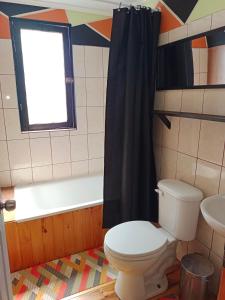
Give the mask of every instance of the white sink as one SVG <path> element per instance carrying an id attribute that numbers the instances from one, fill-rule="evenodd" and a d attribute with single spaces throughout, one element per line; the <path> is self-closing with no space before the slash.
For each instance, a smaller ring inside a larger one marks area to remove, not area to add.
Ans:
<path id="1" fill-rule="evenodd" d="M 217 232 L 224 237 L 225 237 L 225 195 L 216 195 L 204 199 L 201 204 L 201 211 L 207 223 Z"/>

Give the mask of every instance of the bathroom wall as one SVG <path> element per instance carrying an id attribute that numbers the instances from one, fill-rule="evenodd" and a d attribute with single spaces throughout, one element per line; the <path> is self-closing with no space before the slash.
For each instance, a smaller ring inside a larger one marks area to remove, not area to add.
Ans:
<path id="1" fill-rule="evenodd" d="M 0 2 L 0 102 L 0 186 L 8 186 L 42 181 L 67 177 L 84 175 L 103 171 L 105 94 L 106 88 L 110 30 L 112 25 L 109 17 L 77 12 L 42 8 L 31 6 Z M 46 132 L 26 133 L 21 133 L 20 129 L 14 68 L 8 18 L 11 15 L 19 17 L 72 23 L 72 33 L 75 85 L 75 98 L 78 130 L 66 130 Z"/>
<path id="2" fill-rule="evenodd" d="M 208 121 L 182 118 L 170 118 L 171 124 L 171 130 L 167 129 L 158 118 L 155 118 L 154 138 L 155 146 L 155 156 L 158 179 L 163 178 L 176 178 L 191 184 L 201 189 L 206 197 L 208 196 L 220 193 L 225 193 L 225 160 L 224 153 L 225 131 L 225 124 Z M 168 22 L 164 19 L 162 23 L 163 31 L 160 36 L 160 45 L 164 44 L 219 27 L 225 26 L 225 5 L 224 1 L 207 1 L 202 1 L 193 1 L 193 9 L 189 15 L 184 18 L 185 6 L 185 1 L 173 1 L 179 5 L 172 10 L 165 2 L 172 3 L 172 1 L 168 1 L 161 2 L 162 10 L 166 10 L 168 15 Z M 164 110 L 181 111 L 210 114 L 216 114 L 225 115 L 225 89 L 195 89 L 191 90 L 182 90 L 160 91 L 156 93 L 155 104 L 156 109 Z M 195 252 L 200 252 L 211 260 L 216 268 L 216 272 L 211 283 L 211 289 L 216 293 L 218 289 L 220 272 L 222 265 L 223 256 L 224 238 L 213 231 L 206 223 L 200 214 L 196 240 L 192 242 L 179 244 L 177 255 L 179 259 L 185 254 Z M 175 12 L 179 12 L 179 17 Z"/>

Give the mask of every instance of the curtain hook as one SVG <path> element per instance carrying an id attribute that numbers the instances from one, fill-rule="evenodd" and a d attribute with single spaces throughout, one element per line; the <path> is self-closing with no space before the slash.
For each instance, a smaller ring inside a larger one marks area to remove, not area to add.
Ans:
<path id="1" fill-rule="evenodd" d="M 122 6 L 122 2 L 120 2 L 119 5 L 118 11 L 120 11 Z"/>

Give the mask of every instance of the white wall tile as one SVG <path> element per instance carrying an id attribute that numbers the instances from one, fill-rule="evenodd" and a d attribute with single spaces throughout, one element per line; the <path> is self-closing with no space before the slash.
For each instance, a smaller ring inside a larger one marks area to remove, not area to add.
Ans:
<path id="1" fill-rule="evenodd" d="M 155 96 L 154 105 L 154 109 L 157 110 L 162 110 L 164 109 L 165 99 L 165 91 L 156 91 Z"/>
<path id="2" fill-rule="evenodd" d="M 3 106 L 5 108 L 17 108 L 18 106 L 17 96 L 16 83 L 15 75 L 0 75 L 0 83 L 2 96 Z"/>
<path id="3" fill-rule="evenodd" d="M 12 185 L 11 180 L 11 176 L 10 171 L 4 171 L 0 172 L 0 187 L 10 187 Z"/>
<path id="4" fill-rule="evenodd" d="M 197 159 L 188 155 L 186 155 L 182 153 L 178 153 L 177 165 L 176 178 L 176 179 L 181 180 L 192 185 L 194 184 L 195 178 L 196 167 L 197 163 Z"/>
<path id="5" fill-rule="evenodd" d="M 85 46 L 85 63 L 86 77 L 103 77 L 103 54 L 102 47 L 99 47 Z"/>
<path id="6" fill-rule="evenodd" d="M 182 257 L 188 254 L 188 244 L 187 242 L 179 241 L 178 242 L 176 251 L 176 255 L 179 261 L 181 261 Z"/>
<path id="7" fill-rule="evenodd" d="M 165 126 L 162 127 L 162 146 L 172 149 L 176 150 L 178 146 L 178 141 L 179 127 L 180 119 L 175 117 L 170 117 L 168 118 L 171 123 L 171 129 L 169 129 Z"/>
<path id="8" fill-rule="evenodd" d="M 94 134 L 88 134 L 88 141 L 89 157 L 90 159 L 95 158 L 100 158 L 104 156 L 104 134 L 102 133 L 98 133 Z"/>
<path id="9" fill-rule="evenodd" d="M 32 183 L 32 172 L 31 168 L 25 168 L 27 169 L 23 169 L 13 170 L 11 171 L 12 183 L 13 186 L 21 185 L 26 184 Z"/>
<path id="10" fill-rule="evenodd" d="M 5 122 L 7 138 L 8 140 L 19 139 L 24 139 L 28 138 L 28 134 L 26 133 L 22 133 L 21 130 L 19 117 L 19 113 L 18 109 L 5 109 L 4 112 L 5 118 Z"/>
<path id="11" fill-rule="evenodd" d="M 71 141 L 71 157 L 72 161 L 77 161 L 86 160 L 88 157 L 88 150 L 87 139 L 87 135 L 78 135 L 76 136 L 72 136 L 70 137 Z"/>
<path id="12" fill-rule="evenodd" d="M 213 232 L 212 228 L 206 223 L 201 213 L 200 212 L 198 225 L 197 232 L 197 236 L 196 236 L 198 241 L 199 241 L 208 248 L 210 249 L 212 244 Z"/>
<path id="13" fill-rule="evenodd" d="M 180 111 L 181 109 L 181 108 L 182 90 L 169 90 L 165 92 L 165 99 L 164 110 L 173 111 Z"/>
<path id="14" fill-rule="evenodd" d="M 198 157 L 204 160 L 209 161 L 215 163 L 219 165 L 222 165 L 223 155 L 224 151 L 225 135 L 225 124 L 223 123 L 207 121 L 202 121 L 201 126 L 199 144 Z"/>
<path id="15" fill-rule="evenodd" d="M 224 237 L 220 235 L 216 232 L 214 231 L 212 243 L 212 251 L 217 255 L 223 259 L 224 255 L 224 251 L 225 239 Z"/>
<path id="16" fill-rule="evenodd" d="M 86 134 L 87 132 L 87 111 L 86 107 L 79 107 L 76 109 L 77 125 L 77 129 L 70 130 L 70 135 Z"/>
<path id="17" fill-rule="evenodd" d="M 39 182 L 52 180 L 53 174 L 51 173 L 53 173 L 52 169 L 52 165 L 48 165 L 44 166 L 36 167 L 32 168 L 33 176 L 33 181 L 35 182 Z"/>
<path id="18" fill-rule="evenodd" d="M 193 56 L 193 60 L 194 72 L 195 74 L 200 72 L 200 49 L 198 48 L 193 48 L 192 51 Z"/>
<path id="19" fill-rule="evenodd" d="M 87 101 L 86 88 L 86 79 L 84 78 L 75 78 L 75 103 L 76 107 L 85 106 L 86 106 Z"/>
<path id="20" fill-rule="evenodd" d="M 88 174 L 88 161 L 86 160 L 84 161 L 82 161 L 72 162 L 72 176 L 78 177 L 80 176 L 84 176 Z"/>
<path id="21" fill-rule="evenodd" d="M 195 185 L 197 187 L 202 191 L 205 197 L 213 195 L 218 194 L 219 188 L 219 183 L 221 172 L 221 167 L 215 164 L 210 163 L 199 159 L 197 162 L 196 176 Z"/>
<path id="22" fill-rule="evenodd" d="M 85 71 L 84 54 L 84 46 L 74 45 L 73 46 L 73 62 L 74 76 L 77 77 L 85 77 Z"/>
<path id="23" fill-rule="evenodd" d="M 220 10 L 222 11 L 219 11 L 213 14 L 212 17 L 212 25 L 211 29 L 213 29 L 225 26 L 225 10 Z"/>
<path id="24" fill-rule="evenodd" d="M 87 99 L 87 106 L 103 106 L 104 100 L 103 102 L 104 92 L 103 88 L 104 80 L 103 78 L 102 78 L 86 78 Z"/>
<path id="25" fill-rule="evenodd" d="M 204 49 L 199 49 L 200 53 L 200 73 L 207 73 L 208 71 L 208 48 L 202 48 Z"/>
<path id="26" fill-rule="evenodd" d="M 56 179 L 69 178 L 71 175 L 71 163 L 66 163 L 62 164 L 59 164 L 53 165 L 53 178 Z"/>
<path id="27" fill-rule="evenodd" d="M 70 130 L 68 129 L 64 129 L 60 130 L 54 130 L 50 131 L 50 136 L 53 137 L 59 137 L 68 136 L 70 134 Z"/>
<path id="28" fill-rule="evenodd" d="M 169 31 L 169 41 L 170 43 L 184 38 L 187 37 L 188 33 L 188 29 L 187 25 L 184 25 Z"/>
<path id="29" fill-rule="evenodd" d="M 208 258 L 209 254 L 209 249 L 197 240 L 195 240 L 188 243 L 188 253 L 197 253 L 201 254 L 207 258 Z"/>
<path id="30" fill-rule="evenodd" d="M 87 110 L 88 131 L 88 133 L 93 133 L 102 132 L 104 129 L 104 123 L 103 119 L 104 115 L 103 110 L 105 109 L 102 107 L 88 107 Z"/>
<path id="31" fill-rule="evenodd" d="M 89 174 L 101 173 L 102 174 L 104 170 L 104 158 L 101 158 L 97 159 L 93 159 L 89 160 Z"/>
<path id="32" fill-rule="evenodd" d="M 207 73 L 200 73 L 199 76 L 199 85 L 207 85 Z"/>
<path id="33" fill-rule="evenodd" d="M 6 136 L 5 127 L 4 118 L 3 109 L 0 109 L 0 140 L 6 140 Z"/>
<path id="34" fill-rule="evenodd" d="M 52 154 L 52 158 L 53 164 L 69 162 L 71 158 L 70 155 L 70 141 L 68 136 L 64 136 L 62 137 L 52 137 L 51 140 Z"/>
<path id="35" fill-rule="evenodd" d="M 203 101 L 204 90 L 200 89 L 199 90 L 195 89 L 191 90 L 184 90 L 182 96 L 182 102 L 181 111 L 185 112 L 202 113 Z"/>
<path id="36" fill-rule="evenodd" d="M 18 169 L 27 168 L 31 166 L 31 162 L 30 149 L 29 140 L 27 139 L 23 139 L 25 140 L 14 140 L 8 141 L 8 145 L 9 157 L 10 165 L 11 169 Z"/>
<path id="37" fill-rule="evenodd" d="M 39 166 L 48 165 L 52 163 L 51 154 L 51 149 L 50 138 L 38 138 L 36 139 L 31 139 L 30 142 L 31 156 L 32 162 L 32 166 L 34 167 Z"/>
<path id="38" fill-rule="evenodd" d="M 158 46 L 161 46 L 165 44 L 169 43 L 169 32 L 164 32 L 166 33 L 161 33 L 159 36 L 159 41 Z"/>
<path id="39" fill-rule="evenodd" d="M 225 94 L 225 89 L 206 89 L 204 94 L 203 113 L 208 114 L 212 114 L 225 115 L 225 100 L 224 102 Z"/>
<path id="40" fill-rule="evenodd" d="M 36 131 L 31 132 L 33 131 L 29 132 L 29 138 L 42 138 L 49 137 L 50 135 L 49 131 L 38 131 L 34 132 Z"/>
<path id="41" fill-rule="evenodd" d="M 176 174 L 177 156 L 177 151 L 169 149 L 163 147 L 162 150 L 161 155 L 161 159 L 160 166 L 161 164 L 160 177 L 162 179 L 175 179 Z"/>
<path id="42" fill-rule="evenodd" d="M 34 182 L 49 180 L 52 178 L 51 171 L 51 164 L 54 163 L 54 178 L 65 178 L 73 170 L 73 175 L 88 174 L 88 140 L 87 133 L 88 129 L 87 110 L 89 118 L 89 133 L 102 133 L 99 135 L 93 135 L 89 137 L 90 152 L 90 171 L 97 171 L 102 169 L 104 142 L 104 109 L 106 89 L 109 49 L 107 48 L 95 47 L 73 46 L 74 72 L 75 76 L 76 110 L 77 114 L 78 130 L 65 130 L 43 131 L 31 132 L 22 134 L 20 127 L 15 78 L 13 64 L 11 45 L 11 41 L 4 41 L 0 46 L 0 52 L 7 51 L 11 66 L 7 65 L 7 71 L 0 75 L 0 80 L 1 90 L 4 102 L 4 109 L 0 110 L 0 140 L 8 140 L 9 148 L 9 168 L 17 170 L 19 172 L 13 172 L 13 183 L 25 183 L 26 179 L 31 183 L 33 177 Z M 4 184 L 9 184 L 10 180 L 10 172 L 2 171 L 2 174 L 6 174 L 6 179 Z M 6 126 L 4 126 L 4 119 L 6 119 Z M 8 95 L 12 99 L 6 99 Z M 73 165 L 70 164 L 73 159 L 74 161 Z M 0 107 L 3 106 L 1 100 Z M 87 90 L 88 92 L 88 101 L 87 98 Z M 32 165 L 32 173 L 30 169 Z M 85 68 L 87 68 L 87 75 Z"/>
<path id="43" fill-rule="evenodd" d="M 11 39 L 0 39 L 0 57 L 5 59 L 1 59 L 0 70 L 0 74 L 6 75 L 7 74 L 13 74 L 15 73 L 14 69 L 14 65 L 12 48 L 12 44 Z"/>
<path id="44" fill-rule="evenodd" d="M 189 119 L 181 118 L 180 121 L 179 139 L 178 150 L 183 153 L 193 156 L 197 156 L 200 128 L 200 120 L 193 119 Z"/>
<path id="45" fill-rule="evenodd" d="M 210 16 L 204 17 L 195 21 L 192 22 L 188 24 L 188 36 L 196 35 L 196 34 L 204 32 L 209 31 L 211 27 L 211 18 L 212 20 L 211 14 Z"/>
<path id="46" fill-rule="evenodd" d="M 8 150 L 7 146 L 7 142 L 5 141 L 0 141 L 0 171 L 10 170 L 9 165 Z"/>

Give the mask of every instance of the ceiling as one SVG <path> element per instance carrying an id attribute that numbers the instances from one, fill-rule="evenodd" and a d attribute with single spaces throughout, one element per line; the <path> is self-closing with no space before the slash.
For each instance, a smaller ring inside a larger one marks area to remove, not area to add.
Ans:
<path id="1" fill-rule="evenodd" d="M 55 8 L 59 8 L 70 9 L 74 10 L 87 11 L 104 15 L 111 16 L 114 8 L 118 8 L 121 1 L 122 5 L 122 6 L 135 5 L 143 5 L 148 6 L 155 0 L 19 0 L 3 0 L 3 2 L 8 2 L 24 4 L 32 5 L 45 6 Z"/>

